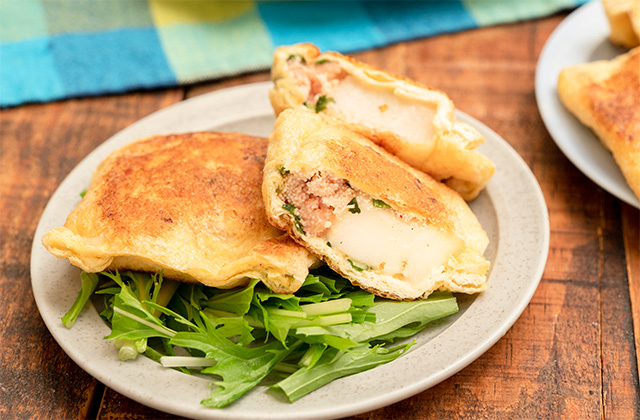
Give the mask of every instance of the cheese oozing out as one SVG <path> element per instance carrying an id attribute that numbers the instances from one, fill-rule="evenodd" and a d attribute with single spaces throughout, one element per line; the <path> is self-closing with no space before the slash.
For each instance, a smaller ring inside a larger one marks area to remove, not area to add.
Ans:
<path id="1" fill-rule="evenodd" d="M 352 124 L 362 125 L 377 131 L 393 133 L 413 143 L 429 146 L 433 142 L 434 136 L 434 131 L 432 123 L 436 112 L 435 108 L 425 104 L 413 102 L 395 95 L 392 90 L 374 85 L 365 86 L 362 82 L 351 76 L 347 76 L 337 84 L 330 85 L 326 95 L 335 101 L 327 106 L 327 112 Z"/>
<path id="2" fill-rule="evenodd" d="M 310 237 L 319 238 L 331 248 L 333 252 L 338 252 L 351 261 L 355 267 L 369 270 L 388 275 L 417 285 L 432 273 L 442 272 L 451 257 L 464 247 L 464 241 L 452 233 L 444 232 L 437 228 L 413 220 L 401 214 L 382 201 L 375 204 L 373 199 L 365 193 L 352 189 L 346 181 L 328 174 L 317 173 L 309 177 L 299 177 L 292 173 L 284 176 L 284 188 L 280 195 L 285 203 L 295 209 L 294 215 L 298 217 L 297 221 L 300 225 L 300 232 Z"/>
<path id="3" fill-rule="evenodd" d="M 418 283 L 431 273 L 442 270 L 451 256 L 463 247 L 463 241 L 455 235 L 442 232 L 434 227 L 415 224 L 398 216 L 396 212 L 389 208 L 378 208 L 371 204 L 371 199 L 365 199 L 358 193 L 359 213 L 346 212 L 334 221 L 326 233 L 326 238 L 332 248 L 343 253 L 358 266 L 366 265 L 370 269 L 414 283 Z"/>

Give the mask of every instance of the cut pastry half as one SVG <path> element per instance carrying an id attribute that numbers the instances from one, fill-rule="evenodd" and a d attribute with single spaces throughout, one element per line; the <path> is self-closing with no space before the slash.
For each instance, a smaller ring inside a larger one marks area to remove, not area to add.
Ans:
<path id="1" fill-rule="evenodd" d="M 195 133 L 153 137 L 133 143 L 111 154 L 96 170 L 90 186 L 81 202 L 69 215 L 64 226 L 49 231 L 42 239 L 44 246 L 55 256 L 66 259 L 86 272 L 98 272 L 113 268 L 155 272 L 162 269 L 164 277 L 220 288 L 229 288 L 246 284 L 252 278 L 260 279 L 275 292 L 293 293 L 302 285 L 308 273 L 308 268 L 318 260 L 286 235 L 269 224 L 264 209 L 261 193 L 263 164 L 267 149 L 267 139 L 234 133 Z"/>
<path id="2" fill-rule="evenodd" d="M 344 125 L 369 139 L 416 168 L 445 183 L 457 191 L 467 200 L 475 198 L 493 175 L 495 168 L 490 159 L 475 150 L 485 139 L 474 127 L 456 120 L 452 101 L 443 92 L 388 73 L 360 62 L 350 57 L 330 52 L 321 54 L 317 48 L 309 43 L 276 48 L 272 69 L 272 78 L 274 85 L 270 92 L 270 99 L 276 115 L 288 108 L 303 106 L 311 112 L 326 114 L 337 119 Z"/>
<path id="3" fill-rule="evenodd" d="M 332 122 L 336 120 L 295 108 L 280 113 L 271 137 L 264 173 L 263 194 L 267 215 L 274 226 L 287 231 L 295 240 L 324 261 L 334 270 L 362 288 L 383 297 L 401 300 L 425 298 L 435 290 L 468 293 L 485 291 L 489 263 L 483 254 L 488 242 L 487 235 L 465 201 L 453 190 L 396 158 L 358 134 Z"/>

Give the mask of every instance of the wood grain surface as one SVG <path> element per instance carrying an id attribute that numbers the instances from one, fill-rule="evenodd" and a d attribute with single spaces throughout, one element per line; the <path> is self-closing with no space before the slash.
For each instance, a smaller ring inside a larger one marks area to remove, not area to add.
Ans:
<path id="1" fill-rule="evenodd" d="M 640 212 L 603 191 L 577 170 L 557 148 L 542 123 L 534 95 L 534 76 L 537 59 L 548 36 L 566 15 L 561 14 L 547 18 L 418 40 L 354 54 L 363 61 L 446 91 L 458 108 L 485 123 L 509 142 L 528 164 L 541 185 L 548 206 L 551 228 L 551 240 L 548 262 L 539 287 L 527 309 L 504 337 L 481 357 L 459 373 L 427 391 L 387 407 L 352 417 L 359 419 L 640 419 L 639 353 L 640 321 Z M 152 112 L 197 95 L 245 83 L 269 80 L 269 74 L 264 72 L 194 86 L 20 106 L 0 112 L 0 419 L 81 419 L 168 419 L 176 417 L 146 407 L 109 389 L 84 372 L 58 346 L 41 320 L 31 291 L 29 265 L 34 232 L 47 200 L 71 169 L 94 148 L 120 130 Z"/>

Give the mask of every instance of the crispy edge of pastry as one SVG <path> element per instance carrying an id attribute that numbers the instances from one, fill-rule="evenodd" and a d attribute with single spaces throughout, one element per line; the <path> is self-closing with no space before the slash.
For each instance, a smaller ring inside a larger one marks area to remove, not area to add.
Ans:
<path id="1" fill-rule="evenodd" d="M 558 79 L 558 93 L 561 101 L 569 111 L 577 117 L 583 124 L 592 129 L 605 147 L 611 151 L 626 180 L 636 196 L 640 199 L 640 46 L 609 61 L 602 60 L 562 69 Z"/>
<path id="2" fill-rule="evenodd" d="M 369 139 L 416 168 L 445 183 L 460 193 L 466 201 L 470 201 L 480 193 L 495 172 L 495 166 L 490 159 L 475 149 L 485 141 L 484 137 L 472 126 L 456 119 L 454 113 L 455 107 L 450 98 L 443 92 L 398 75 L 393 74 L 361 62 L 352 57 L 333 52 L 320 53 L 319 49 L 312 44 L 305 43 L 276 48 L 271 73 L 274 86 L 268 94 L 276 116 L 286 109 L 302 106 L 306 99 L 296 85 L 295 79 L 288 74 L 286 67 L 289 57 L 299 55 L 311 63 L 321 60 L 332 60 L 338 62 L 344 70 L 362 83 L 384 89 L 403 99 L 412 100 L 436 107 L 433 123 L 435 137 L 429 146 L 407 141 L 392 133 L 379 131 L 360 124 L 350 124 L 341 119 L 341 123 Z"/>
<path id="3" fill-rule="evenodd" d="M 379 296 L 399 300 L 410 300 L 424 298 L 434 291 L 439 290 L 466 293 L 476 293 L 486 290 L 486 275 L 490 263 L 483 255 L 489 241 L 486 233 L 462 197 L 455 191 L 398 159 L 360 135 L 335 124 L 333 120 L 322 115 L 312 114 L 298 108 L 283 111 L 277 119 L 275 128 L 270 137 L 270 143 L 264 171 L 263 196 L 268 217 L 273 225 L 288 232 L 291 237 L 329 265 L 335 271 L 346 277 L 360 287 Z M 375 286 L 387 282 L 399 283 L 392 276 L 356 270 L 343 255 L 327 245 L 323 239 L 304 235 L 295 228 L 292 214 L 282 207 L 283 203 L 277 192 L 283 188 L 282 167 L 302 175 L 310 176 L 318 172 L 327 172 L 337 177 L 346 179 L 353 188 L 391 205 L 395 209 L 405 215 L 418 220 L 424 220 L 426 224 L 444 231 L 450 231 L 465 243 L 465 250 L 458 255 L 458 268 L 434 278 L 433 287 L 416 296 L 408 287 L 400 294 Z M 295 162 L 296 167 L 286 168 L 286 161 Z M 467 269 L 468 273 L 460 272 Z"/>
<path id="4" fill-rule="evenodd" d="M 197 179 L 187 172 L 192 169 L 198 170 L 212 161 L 206 159 L 194 164 L 183 161 L 176 172 L 180 186 L 166 193 L 190 205 L 194 201 L 180 195 L 202 192 L 203 188 L 218 188 L 214 206 L 229 207 L 233 213 L 235 206 L 241 206 L 238 216 L 223 222 L 236 225 L 222 228 L 255 229 L 257 236 L 246 250 L 247 254 L 213 268 L 205 264 L 206 256 L 200 255 L 185 259 L 178 256 L 183 250 L 174 249 L 173 259 L 144 249 L 148 244 L 152 248 L 154 240 L 145 237 L 142 244 L 130 246 L 126 238 L 129 229 L 147 234 L 146 230 L 157 231 L 159 236 L 172 236 L 177 223 L 185 223 L 183 212 L 188 213 L 188 208 L 173 208 L 176 217 L 170 223 L 166 222 L 173 215 L 152 214 L 141 217 L 153 217 L 151 223 L 146 223 L 144 228 L 127 227 L 126 216 L 118 217 L 118 210 L 137 212 L 140 206 L 135 199 L 128 204 L 115 197 L 122 193 L 105 187 L 105 183 L 115 182 L 112 186 L 117 188 L 120 177 L 128 170 L 136 171 L 124 161 L 130 158 L 142 160 L 143 165 L 159 158 L 188 158 L 188 151 L 178 151 L 180 147 L 194 146 L 189 141 L 217 141 L 224 147 L 231 148 L 236 155 L 242 154 L 241 148 L 248 153 L 247 171 L 253 170 L 255 181 L 248 180 L 248 176 L 242 177 L 248 189 L 253 181 L 257 197 L 261 199 L 262 165 L 267 146 L 267 139 L 235 133 L 190 133 L 181 135 L 155 136 L 134 142 L 114 152 L 101 163 L 93 174 L 91 184 L 84 198 L 68 217 L 64 227 L 55 228 L 43 235 L 42 242 L 48 251 L 57 257 L 69 260 L 72 264 L 88 272 L 96 272 L 116 268 L 155 272 L 162 269 L 165 277 L 220 288 L 229 288 L 247 284 L 251 278 L 258 278 L 277 293 L 293 293 L 302 285 L 308 273 L 308 268 L 317 263 L 316 259 L 283 232 L 279 232 L 269 224 L 266 215 L 256 215 L 242 199 L 219 188 L 206 179 Z M 120 220 L 114 228 L 103 217 L 105 208 Z M 223 167 L 237 166 L 243 162 L 215 161 Z M 165 166 L 161 166 L 149 176 L 161 176 Z M 112 243 L 105 241 L 103 235 L 107 234 L 113 234 Z M 206 145 L 196 149 L 202 152 L 213 146 Z M 234 181 L 220 174 L 223 183 Z M 198 176 L 219 174 L 210 171 L 206 174 L 198 172 Z M 235 239 L 243 242 L 247 239 L 244 234 Z M 156 181 L 150 181 L 154 188 L 160 187 Z M 83 220 L 93 214 L 97 219 Z M 168 251 L 172 248 L 172 244 L 165 244 Z M 245 196 L 247 190 L 237 190 Z M 184 225 L 179 229 L 192 229 Z M 163 156 L 167 149 L 173 149 Z M 256 168 L 257 160 L 262 160 Z M 207 231 L 204 236 L 213 234 Z"/>

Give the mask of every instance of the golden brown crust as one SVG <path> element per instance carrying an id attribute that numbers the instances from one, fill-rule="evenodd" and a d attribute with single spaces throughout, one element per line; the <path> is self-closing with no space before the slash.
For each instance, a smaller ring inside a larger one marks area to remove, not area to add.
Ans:
<path id="1" fill-rule="evenodd" d="M 300 106 L 308 99 L 299 87 L 295 76 L 287 66 L 290 56 L 304 57 L 305 63 L 315 63 L 327 60 L 339 64 L 341 70 L 336 77 L 340 78 L 349 75 L 361 82 L 370 89 L 387 92 L 404 101 L 425 106 L 432 109 L 434 113 L 429 131 L 433 132 L 432 138 L 425 142 L 407 138 L 391 130 L 382 130 L 354 120 L 329 106 L 324 112 L 340 120 L 341 124 L 371 140 L 399 158 L 436 179 L 445 182 L 457 191 L 467 200 L 475 198 L 493 175 L 495 167 L 489 159 L 474 149 L 484 142 L 482 135 L 474 128 L 455 119 L 453 102 L 441 91 L 424 85 L 405 77 L 395 75 L 358 61 L 351 57 L 332 52 L 320 53 L 317 47 L 311 44 L 297 44 L 278 48 L 275 53 L 271 72 L 274 85 L 269 96 L 276 115 L 286 109 Z M 431 117 L 425 116 L 425 120 Z"/>
<path id="2" fill-rule="evenodd" d="M 640 2 L 637 0 L 602 0 L 603 7 L 610 26 L 610 38 L 613 43 L 628 48 L 633 48 L 640 45 Z"/>
<path id="3" fill-rule="evenodd" d="M 580 65 L 564 69 L 559 76 L 558 90 L 561 101 L 582 123 L 593 129 L 606 148 L 610 150 L 635 195 L 640 199 L 640 46 L 610 61 L 599 61 Z"/>
<path id="4" fill-rule="evenodd" d="M 268 223 L 261 198 L 262 170 L 267 148 L 267 139 L 234 133 L 194 133 L 152 137 L 131 144 L 113 153 L 100 165 L 84 198 L 68 217 L 64 228 L 56 228 L 43 236 L 43 243 L 52 254 L 66 259 L 86 271 L 97 272 L 112 267 L 152 271 L 163 268 L 166 277 L 223 288 L 245 284 L 249 277 L 260 278 L 276 291 L 293 292 L 301 285 L 314 258 Z"/>
<path id="5" fill-rule="evenodd" d="M 414 299 L 426 296 L 434 290 L 448 290 L 456 292 L 473 293 L 485 290 L 488 262 L 482 255 L 488 243 L 486 234 L 465 202 L 458 193 L 396 158 L 358 134 L 344 128 L 329 116 L 310 113 L 295 107 L 281 113 L 271 134 L 263 181 L 263 196 L 268 217 L 273 225 L 288 232 L 295 240 L 324 261 L 334 270 L 361 287 L 378 295 L 395 299 Z M 423 284 L 415 288 L 389 276 L 376 274 L 369 270 L 361 271 L 353 268 L 346 257 L 335 251 L 324 239 L 301 233 L 295 226 L 293 217 L 283 206 L 284 202 L 279 194 L 286 187 L 282 175 L 283 171 L 290 171 L 299 177 L 309 179 L 316 173 L 327 173 L 334 177 L 344 179 L 354 189 L 389 204 L 394 210 L 420 223 L 454 235 L 464 242 L 464 250 L 457 255 L 457 260 L 444 272 L 426 279 Z"/>

